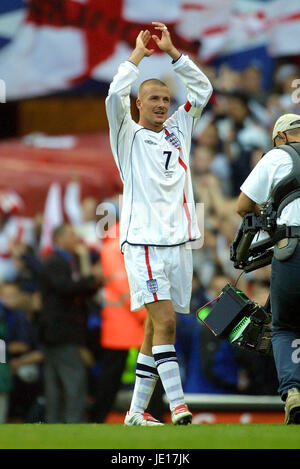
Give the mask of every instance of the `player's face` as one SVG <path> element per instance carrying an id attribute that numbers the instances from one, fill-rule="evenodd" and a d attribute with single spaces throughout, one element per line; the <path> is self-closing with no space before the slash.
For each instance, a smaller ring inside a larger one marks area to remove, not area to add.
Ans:
<path id="1" fill-rule="evenodd" d="M 65 229 L 60 238 L 60 247 L 61 247 L 69 252 L 75 252 L 76 247 L 78 243 L 78 239 L 75 231 L 73 227 L 74 226 L 68 225 Z"/>
<path id="2" fill-rule="evenodd" d="M 137 100 L 137 106 L 140 112 L 140 116 L 139 123 L 143 126 L 152 130 L 159 131 L 162 127 L 167 117 L 170 105 L 170 92 L 166 86 L 153 85 L 149 85 L 145 86 L 141 95 Z"/>

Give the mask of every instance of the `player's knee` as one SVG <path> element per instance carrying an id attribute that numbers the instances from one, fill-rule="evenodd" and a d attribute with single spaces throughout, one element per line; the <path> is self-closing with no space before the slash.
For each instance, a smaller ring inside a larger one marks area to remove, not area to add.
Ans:
<path id="1" fill-rule="evenodd" d="M 145 329 L 144 334 L 145 339 L 151 342 L 153 337 L 154 331 L 153 325 L 151 321 L 146 321 Z"/>
<path id="2" fill-rule="evenodd" d="M 176 327 L 176 318 L 172 316 L 163 316 L 157 325 L 156 330 L 163 334 L 167 336 L 173 336 L 175 335 Z"/>

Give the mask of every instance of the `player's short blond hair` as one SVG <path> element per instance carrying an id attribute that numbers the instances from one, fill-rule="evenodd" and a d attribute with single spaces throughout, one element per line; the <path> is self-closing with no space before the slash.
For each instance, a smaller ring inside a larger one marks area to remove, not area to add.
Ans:
<path id="1" fill-rule="evenodd" d="M 155 78 L 150 78 L 152 79 L 148 79 L 142 82 L 138 90 L 138 97 L 140 97 L 142 93 L 144 88 L 149 85 L 153 85 L 162 86 L 168 88 L 167 84 L 162 81 L 162 80 Z"/>

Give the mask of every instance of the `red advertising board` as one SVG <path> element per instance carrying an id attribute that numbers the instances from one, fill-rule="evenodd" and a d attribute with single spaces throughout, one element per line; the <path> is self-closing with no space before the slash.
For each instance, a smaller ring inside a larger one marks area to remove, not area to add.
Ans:
<path id="1" fill-rule="evenodd" d="M 261 411 L 210 411 L 206 412 L 202 411 L 193 411 L 193 424 L 222 424 L 226 423 L 233 424 L 241 424 L 274 423 L 284 423 L 284 412 L 280 411 L 271 411 L 267 412 Z M 117 412 L 111 412 L 108 416 L 105 423 L 116 424 L 124 423 L 125 413 Z M 171 419 L 170 414 L 165 414 L 164 423 L 171 423 Z"/>

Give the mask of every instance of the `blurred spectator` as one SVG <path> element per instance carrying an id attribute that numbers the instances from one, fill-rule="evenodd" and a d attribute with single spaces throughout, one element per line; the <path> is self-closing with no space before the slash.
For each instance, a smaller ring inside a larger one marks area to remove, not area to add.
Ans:
<path id="1" fill-rule="evenodd" d="M 273 88 L 266 93 L 266 110 L 269 116 L 269 121 L 270 123 L 268 127 L 270 130 L 279 116 L 285 113 L 299 113 L 299 82 L 300 70 L 299 66 L 290 62 L 278 65 L 273 77 Z"/>
<path id="2" fill-rule="evenodd" d="M 299 112 L 299 103 L 292 101 L 292 95 L 295 90 L 295 86 L 294 82 L 299 79 L 300 74 L 300 70 L 298 66 L 291 63 L 280 65 L 275 74 L 275 91 L 279 92 L 278 102 L 281 109 L 281 113 L 290 112 L 288 113 Z M 297 87 L 299 87 L 299 83 L 297 83 Z"/>
<path id="3" fill-rule="evenodd" d="M 257 146 L 259 147 L 254 147 L 251 153 L 250 158 L 250 169 L 251 171 L 254 167 L 262 157 L 264 154 L 265 153 L 264 148 Z"/>
<path id="4" fill-rule="evenodd" d="M 263 79 L 262 72 L 260 66 L 255 63 L 251 63 L 246 67 L 245 67 L 241 74 L 241 87 L 244 92 L 249 96 L 249 99 L 254 101 L 260 104 L 260 105 L 264 105 L 266 100 L 266 94 L 262 87 L 262 83 Z"/>
<path id="5" fill-rule="evenodd" d="M 200 194 L 201 188 L 202 188 L 201 179 L 205 181 L 207 178 L 202 177 L 210 174 L 216 177 L 220 182 L 220 186 L 223 196 L 230 197 L 232 192 L 231 181 L 231 170 L 230 165 L 226 157 L 223 153 L 218 152 L 217 147 L 212 145 L 203 145 L 199 144 L 194 148 L 193 155 L 192 165 L 194 188 L 199 200 L 205 196 Z M 208 129 L 215 129 L 215 125 L 211 124 Z M 200 141 L 202 137 L 198 137 Z M 206 133 L 207 129 L 203 132 Z"/>
<path id="6" fill-rule="evenodd" d="M 33 230 L 32 223 L 30 219 L 19 217 L 23 207 L 23 202 L 17 193 L 7 190 L 1 190 L 0 193 L 0 280 L 7 281 L 14 280 L 17 272 L 17 269 L 14 263 L 12 252 L 13 247 L 17 244 L 22 244 L 28 246 L 32 246 L 34 242 Z"/>
<path id="7" fill-rule="evenodd" d="M 85 422 L 85 417 L 87 384 L 86 379 L 86 368 L 81 353 L 81 349 L 85 344 L 86 305 L 84 300 L 95 294 L 101 282 L 102 275 L 98 265 L 91 267 L 89 253 L 86 247 L 78 243 L 74 228 L 68 224 L 64 224 L 55 229 L 54 235 L 55 251 L 44 263 L 41 276 L 42 312 L 43 337 L 45 345 L 45 386 L 46 408 L 46 421 L 50 423 L 61 422 Z M 89 353 L 85 351 L 84 357 L 90 359 Z"/>
<path id="8" fill-rule="evenodd" d="M 194 138 L 196 141 L 197 145 L 201 145 L 206 146 L 212 148 L 215 153 L 221 152 L 222 148 L 222 143 L 219 136 L 217 127 L 215 122 L 211 118 L 202 125 L 204 126 L 199 126 L 201 130 L 196 131 L 194 134 Z M 200 125 L 200 120 L 199 123 Z"/>
<path id="9" fill-rule="evenodd" d="M 41 270 L 41 260 L 39 256 L 35 253 L 33 248 L 22 243 L 15 243 L 12 247 L 12 257 L 16 270 L 16 274 L 15 279 L 18 284 L 23 291 L 29 294 L 33 294 L 39 290 L 39 278 Z"/>
<path id="10" fill-rule="evenodd" d="M 206 289 L 210 283 L 212 278 L 219 267 L 219 265 L 216 253 L 217 237 L 217 232 L 214 228 L 205 226 L 203 237 L 203 248 L 193 251 L 193 265 L 194 271 L 204 289 Z"/>
<path id="11" fill-rule="evenodd" d="M 8 414 L 9 402 L 9 397 L 12 387 L 12 381 L 11 372 L 8 364 L 8 360 L 7 347 L 9 335 L 8 327 L 9 323 L 9 312 L 7 308 L 0 297 L 0 334 L 1 346 L 0 378 L 0 424 L 6 423 Z"/>
<path id="12" fill-rule="evenodd" d="M 257 123 L 261 124 L 264 128 L 268 128 L 271 124 L 270 116 L 266 108 L 267 95 L 265 91 L 262 86 L 263 78 L 261 67 L 261 65 L 259 65 L 254 62 L 249 64 L 241 73 L 241 91 L 247 95 L 249 108 L 254 118 L 256 119 Z"/>
<path id="13" fill-rule="evenodd" d="M 98 253 L 101 247 L 101 240 L 97 233 L 96 227 L 97 223 L 97 207 L 98 203 L 96 199 L 92 197 L 87 197 L 81 200 L 81 188 L 78 174 L 73 172 L 72 181 L 67 186 L 64 200 L 65 210 L 70 222 L 74 227 L 78 236 L 82 241 L 90 250 L 92 252 Z"/>
<path id="14" fill-rule="evenodd" d="M 234 239 L 235 235 L 240 223 L 240 219 L 233 214 L 230 216 L 226 215 L 218 217 L 219 225 L 219 231 L 217 237 L 217 257 L 220 265 L 224 274 L 228 276 L 232 281 L 238 275 L 239 271 L 235 269 L 229 255 L 230 249 L 230 245 Z"/>
<path id="15" fill-rule="evenodd" d="M 234 91 L 239 89 L 241 85 L 241 75 L 238 71 L 233 69 L 226 64 L 222 64 L 218 69 L 216 78 L 213 83 L 214 85 L 214 89 L 218 92 L 229 92 Z"/>
<path id="16" fill-rule="evenodd" d="M 6 343 L 7 356 L 8 364 L 1 364 L 0 369 L 1 373 L 0 375 L 1 391 L 6 387 L 7 399 L 9 392 L 10 402 L 7 402 L 7 414 L 8 412 L 8 404 L 10 404 L 10 414 L 17 415 L 22 421 L 26 413 L 34 401 L 36 395 L 32 386 L 25 384 L 36 382 L 39 376 L 38 366 L 43 360 L 43 354 L 38 348 L 34 342 L 35 338 L 31 328 L 30 323 L 26 315 L 20 310 L 20 306 L 22 299 L 22 293 L 16 283 L 11 282 L 0 285 L 0 313 L 1 337 Z"/>
<path id="17" fill-rule="evenodd" d="M 91 197 L 88 197 L 82 200 L 82 222 L 76 226 L 76 231 L 81 240 L 90 248 L 88 249 L 98 252 L 101 247 L 101 239 L 97 235 L 96 225 L 97 223 L 97 207 L 98 203 L 96 199 Z"/>
<path id="18" fill-rule="evenodd" d="M 234 92 L 226 93 L 225 98 L 225 116 L 221 117 L 217 122 L 219 134 L 224 144 L 224 150 L 231 164 L 231 168 L 233 191 L 233 196 L 237 196 L 241 184 L 248 175 L 250 171 L 250 151 L 256 146 L 268 147 L 270 143 L 270 139 L 268 133 L 262 126 L 258 124 L 257 119 L 253 117 L 249 105 L 249 99 L 246 94 L 235 90 Z"/>
<path id="19" fill-rule="evenodd" d="M 28 300 L 26 291 L 25 294 L 17 283 L 8 283 L 1 286 L 1 298 L 4 303 L 10 310 L 17 320 L 18 330 L 14 324 L 9 340 L 8 348 L 9 356 L 9 365 L 12 376 L 12 382 L 13 386 L 10 396 L 10 403 L 9 418 L 15 421 L 19 421 L 28 423 L 41 420 L 42 415 L 38 415 L 36 420 L 33 413 L 33 409 L 37 404 L 37 400 L 43 391 L 41 365 L 44 359 L 43 351 L 40 340 L 39 328 L 34 316 L 35 308 L 39 306 L 32 298 L 31 304 Z"/>
<path id="20" fill-rule="evenodd" d="M 204 203 L 206 212 L 208 213 L 210 209 L 209 192 L 208 187 L 211 181 L 217 178 L 212 171 L 213 152 L 210 147 L 197 145 L 194 150 L 193 155 L 192 166 L 192 170 L 193 184 L 196 201 Z"/>

